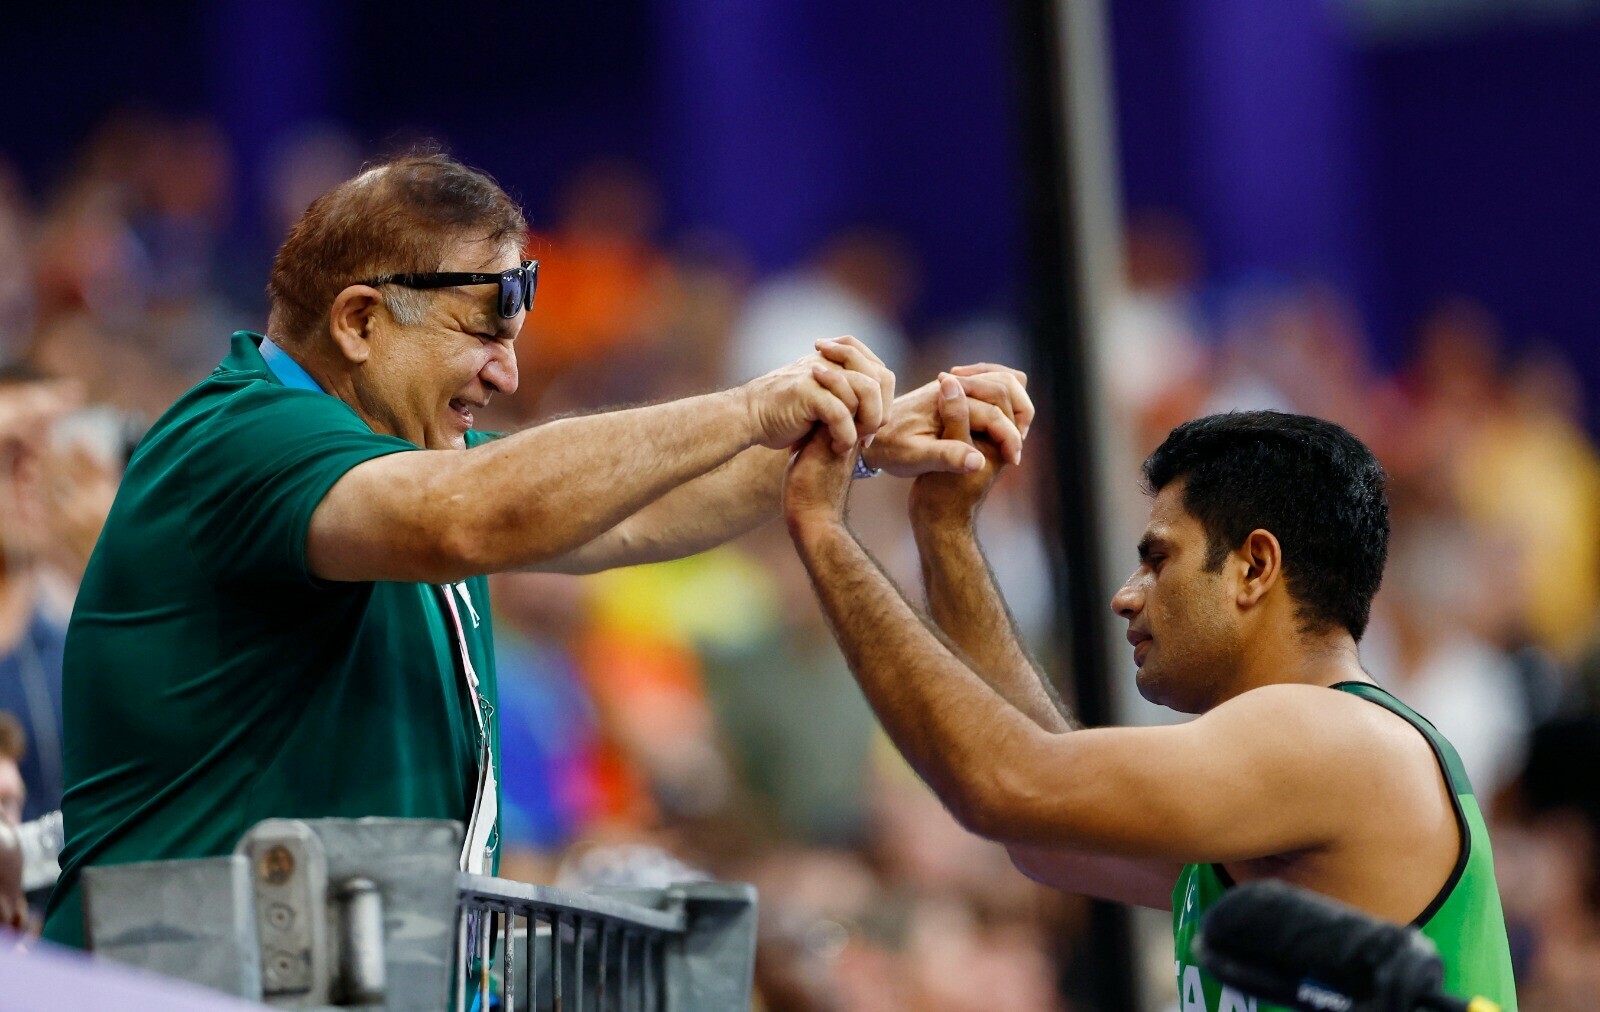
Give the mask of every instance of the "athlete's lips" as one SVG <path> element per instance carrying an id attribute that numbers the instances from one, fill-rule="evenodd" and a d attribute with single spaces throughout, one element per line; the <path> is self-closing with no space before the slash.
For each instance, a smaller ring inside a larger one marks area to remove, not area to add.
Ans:
<path id="1" fill-rule="evenodd" d="M 1130 628 L 1127 633 L 1126 639 L 1134 649 L 1133 657 L 1136 667 L 1142 667 L 1148 651 L 1146 645 L 1153 641 L 1153 637 L 1149 634 L 1137 631 Z"/>

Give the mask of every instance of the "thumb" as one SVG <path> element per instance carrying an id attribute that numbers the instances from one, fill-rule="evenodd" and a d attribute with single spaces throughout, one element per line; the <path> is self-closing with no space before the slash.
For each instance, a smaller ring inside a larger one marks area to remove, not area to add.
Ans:
<path id="1" fill-rule="evenodd" d="M 947 373 L 941 373 L 939 377 L 939 414 L 943 429 L 942 435 L 944 439 L 961 441 L 970 445 L 972 441 L 970 426 L 970 411 L 964 391 L 959 381 Z"/>
<path id="2" fill-rule="evenodd" d="M 983 469 L 985 461 L 984 454 L 969 443 L 951 439 L 935 440 L 934 447 L 936 463 L 931 469 L 956 474 L 973 473 Z"/>

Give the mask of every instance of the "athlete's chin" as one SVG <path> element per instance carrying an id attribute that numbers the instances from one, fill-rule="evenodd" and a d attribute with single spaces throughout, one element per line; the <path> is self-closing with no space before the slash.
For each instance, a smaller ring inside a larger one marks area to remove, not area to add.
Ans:
<path id="1" fill-rule="evenodd" d="M 1152 665 L 1148 660 L 1136 673 L 1136 686 L 1141 696 L 1148 702 L 1183 713 L 1198 713 L 1200 710 L 1185 692 L 1176 691 L 1170 680 L 1164 677 L 1159 665 Z"/>

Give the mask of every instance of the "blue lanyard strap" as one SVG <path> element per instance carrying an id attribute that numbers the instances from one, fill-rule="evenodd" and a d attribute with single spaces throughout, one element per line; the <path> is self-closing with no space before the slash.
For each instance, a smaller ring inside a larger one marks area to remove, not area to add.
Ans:
<path id="1" fill-rule="evenodd" d="M 269 338 L 263 338 L 260 347 L 260 352 L 268 367 L 285 387 L 308 390 L 315 392 L 325 392 L 297 361 Z"/>

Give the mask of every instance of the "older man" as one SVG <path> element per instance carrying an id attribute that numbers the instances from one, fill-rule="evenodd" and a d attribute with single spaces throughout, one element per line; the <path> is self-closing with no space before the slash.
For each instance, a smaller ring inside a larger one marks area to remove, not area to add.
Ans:
<path id="1" fill-rule="evenodd" d="M 513 345 L 533 298 L 537 265 L 520 261 L 527 230 L 520 211 L 489 178 L 441 155 L 413 155 L 367 171 L 313 202 L 281 248 L 271 273 L 269 336 L 235 333 L 229 357 L 158 420 L 135 454 L 80 591 L 65 650 L 67 833 L 62 878 L 49 906 L 46 937 L 81 945 L 79 874 L 89 865 L 225 853 L 261 818 L 376 815 L 460 819 L 468 825 L 462 868 L 492 868 L 497 846 L 495 679 L 485 573 L 531 567 L 574 573 L 677 557 L 713 546 L 775 515 L 787 447 L 820 427 L 841 451 L 874 437 L 867 462 L 901 474 L 983 466 L 970 444 L 940 439 L 935 387 L 893 400 L 893 376 L 854 339 L 819 342 L 820 353 L 732 389 L 657 405 L 564 419 L 493 441 L 472 431 L 475 411 L 519 383 Z M 1020 454 L 1020 431 L 1004 410 L 1016 381 L 998 370 L 972 377 L 993 436 Z"/>

